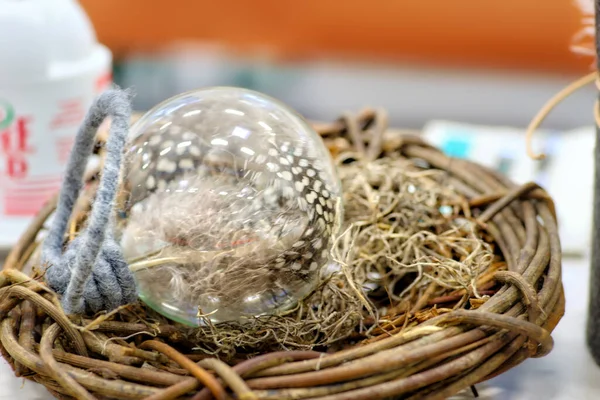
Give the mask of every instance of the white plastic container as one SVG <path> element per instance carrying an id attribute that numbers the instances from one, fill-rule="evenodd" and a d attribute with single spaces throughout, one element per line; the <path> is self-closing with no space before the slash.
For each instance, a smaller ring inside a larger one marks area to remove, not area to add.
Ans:
<path id="1" fill-rule="evenodd" d="M 0 0 L 0 248 L 14 244 L 31 219 L 53 194 L 59 190 L 69 153 L 78 128 L 95 96 L 111 82 L 111 70 L 112 58 L 109 50 L 97 42 L 94 30 L 87 16 L 75 0 Z"/>

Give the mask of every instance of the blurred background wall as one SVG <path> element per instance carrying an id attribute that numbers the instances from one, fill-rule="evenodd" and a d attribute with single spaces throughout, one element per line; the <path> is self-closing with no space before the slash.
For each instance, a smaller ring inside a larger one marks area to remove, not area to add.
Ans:
<path id="1" fill-rule="evenodd" d="M 268 0 L 177 0 L 80 0 L 95 27 L 100 41 L 109 46 L 115 56 L 114 80 L 122 86 L 133 86 L 137 93 L 135 108 L 145 110 L 173 94 L 203 86 L 232 85 L 255 89 L 280 98 L 311 119 L 335 119 L 342 111 L 355 111 L 365 106 L 386 107 L 392 124 L 398 127 L 419 128 L 433 141 L 451 153 L 458 139 L 462 142 L 460 156 L 469 157 L 501 169 L 518 182 L 534 180 L 544 185 L 557 200 L 565 251 L 587 253 L 591 214 L 592 152 L 594 141 L 592 112 L 595 90 L 590 86 L 570 97 L 545 121 L 537 143 L 550 155 L 543 164 L 526 158 L 522 131 L 546 100 L 571 81 L 592 70 L 593 58 L 571 50 L 573 45 L 591 45 L 594 39 L 581 34 L 585 14 L 574 0 Z M 580 0 L 584 6 L 593 2 Z"/>
<path id="2" fill-rule="evenodd" d="M 572 52 L 570 47 L 581 26 L 582 15 L 573 0 L 342 0 L 255 0 L 251 1 L 165 0 L 80 0 L 93 22 L 100 40 L 111 48 L 117 59 L 116 81 L 126 85 L 135 85 L 139 93 L 137 106 L 145 109 L 169 95 L 203 85 L 228 84 L 250 87 L 278 96 L 312 117 L 332 118 L 342 110 L 371 105 L 388 107 L 396 124 L 417 127 L 430 118 L 454 118 L 483 123 L 524 125 L 549 96 L 573 77 L 591 70 L 591 59 Z M 549 119 L 548 126 L 567 128 L 591 121 L 586 107 L 594 91 L 590 88 L 570 100 Z"/>

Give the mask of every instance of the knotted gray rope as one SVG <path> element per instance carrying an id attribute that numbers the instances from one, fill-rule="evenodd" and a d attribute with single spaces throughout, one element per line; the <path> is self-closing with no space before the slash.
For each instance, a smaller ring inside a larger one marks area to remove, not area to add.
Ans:
<path id="1" fill-rule="evenodd" d="M 86 312 L 110 311 L 120 306 L 134 302 L 137 297 L 135 282 L 112 231 L 111 214 L 117 190 L 120 170 L 131 114 L 131 98 L 128 92 L 117 89 L 112 89 L 105 92 L 95 100 L 77 134 L 74 146 L 71 152 L 54 219 L 42 249 L 42 264 L 49 267 L 46 274 L 46 279 L 50 287 L 56 292 L 62 295 L 62 305 L 66 314 L 78 314 Z M 93 150 L 95 136 L 98 128 L 108 115 L 112 118 L 110 133 L 106 146 L 106 156 L 101 178 L 87 226 L 69 245 L 63 255 L 63 239 L 76 201 L 83 185 L 83 177 L 88 160 Z"/>

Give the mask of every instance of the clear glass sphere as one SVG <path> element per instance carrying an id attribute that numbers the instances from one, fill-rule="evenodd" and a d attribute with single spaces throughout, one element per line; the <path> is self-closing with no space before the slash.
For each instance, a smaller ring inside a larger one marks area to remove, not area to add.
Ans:
<path id="1" fill-rule="evenodd" d="M 342 216 L 341 189 L 331 158 L 322 140 L 303 118 L 283 104 L 263 94 L 239 88 L 217 87 L 181 94 L 158 105 L 143 116 L 132 128 L 118 200 L 118 237 L 137 282 L 140 298 L 153 309 L 174 320 L 191 325 L 202 325 L 206 317 L 213 322 L 236 321 L 255 316 L 278 313 L 288 309 L 314 290 L 320 270 L 329 262 L 332 238 L 338 230 Z"/>

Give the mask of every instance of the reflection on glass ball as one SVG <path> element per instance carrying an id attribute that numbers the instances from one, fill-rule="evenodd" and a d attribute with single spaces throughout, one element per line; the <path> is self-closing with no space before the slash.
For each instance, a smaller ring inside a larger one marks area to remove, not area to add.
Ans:
<path id="1" fill-rule="evenodd" d="M 199 326 L 207 317 L 213 322 L 242 320 L 249 317 L 281 312 L 291 307 L 314 290 L 320 269 L 328 263 L 332 241 L 342 219 L 341 188 L 331 158 L 318 134 L 297 114 L 281 103 L 260 93 L 238 88 L 219 87 L 185 93 L 170 99 L 152 109 L 133 126 L 118 201 L 118 233 L 125 255 L 135 276 L 141 300 L 170 319 Z"/>

